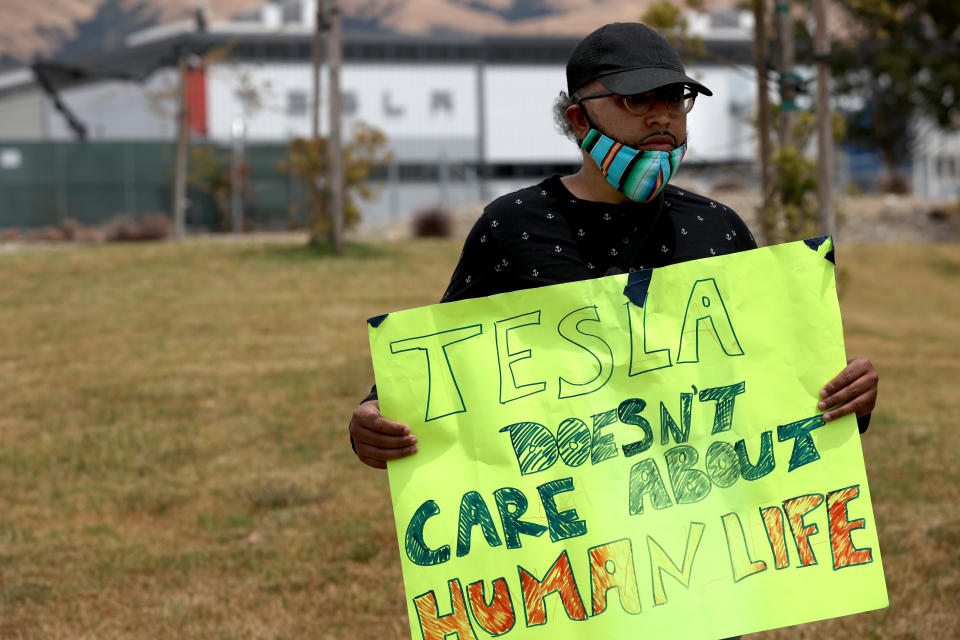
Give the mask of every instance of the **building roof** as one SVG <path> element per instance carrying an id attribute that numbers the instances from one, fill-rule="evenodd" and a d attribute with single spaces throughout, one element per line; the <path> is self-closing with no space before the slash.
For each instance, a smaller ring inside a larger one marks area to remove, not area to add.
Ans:
<path id="1" fill-rule="evenodd" d="M 213 31 L 174 31 L 159 37 L 148 38 L 111 51 L 73 59 L 40 58 L 31 66 L 42 73 L 58 89 L 103 79 L 143 80 L 159 69 L 176 65 L 180 57 L 193 54 L 203 56 L 219 49 L 223 56 L 233 61 L 244 61 L 304 63 L 312 59 L 313 37 L 310 33 L 230 31 L 220 29 Z M 579 37 L 475 36 L 458 34 L 411 35 L 356 31 L 344 33 L 343 58 L 345 62 L 412 63 L 564 64 Z M 686 56 L 691 63 L 706 66 L 713 64 L 752 64 L 752 45 L 750 40 L 704 39 L 705 53 Z"/>

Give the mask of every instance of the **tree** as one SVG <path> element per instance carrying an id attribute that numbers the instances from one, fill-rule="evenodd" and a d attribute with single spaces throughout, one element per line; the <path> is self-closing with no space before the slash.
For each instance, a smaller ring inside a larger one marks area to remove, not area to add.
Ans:
<path id="1" fill-rule="evenodd" d="M 326 137 L 292 139 L 288 146 L 287 159 L 279 163 L 280 170 L 299 179 L 306 190 L 309 215 L 310 244 L 332 243 L 333 224 L 328 193 L 322 182 L 322 177 L 327 175 L 328 154 Z M 359 122 L 354 125 L 351 138 L 343 148 L 344 198 L 344 228 L 348 228 L 360 220 L 360 212 L 356 205 L 357 198 L 368 199 L 375 195 L 375 190 L 368 180 L 375 167 L 385 165 L 390 160 L 390 153 L 385 149 L 386 137 L 382 132 L 366 124 Z M 294 213 L 299 205 L 294 205 Z"/>
<path id="2" fill-rule="evenodd" d="M 864 107 L 848 117 L 848 132 L 851 140 L 874 145 L 881 151 L 886 168 L 886 186 L 891 187 L 897 183 L 896 169 L 909 149 L 909 125 L 913 115 L 923 115 L 935 120 L 942 128 L 960 128 L 960 64 L 960 4 L 954 0 L 836 0 L 850 21 L 851 37 L 847 42 L 836 44 L 832 58 L 832 69 L 839 93 L 862 97 Z"/>
<path id="3" fill-rule="evenodd" d="M 774 200 L 765 208 L 760 209 L 759 220 L 765 241 L 770 244 L 801 239 L 819 235 L 819 205 L 817 196 L 818 178 L 817 160 L 808 157 L 804 152 L 817 130 L 816 116 L 811 110 L 796 111 L 785 145 L 777 142 L 771 157 Z M 842 116 L 835 112 L 831 112 L 831 127 L 834 140 L 842 139 L 844 135 L 844 124 Z M 774 120 L 779 116 L 779 107 L 774 107 Z"/>
<path id="4" fill-rule="evenodd" d="M 658 0 L 650 4 L 639 20 L 663 35 L 671 44 L 685 58 L 692 55 L 701 56 L 705 54 L 705 46 L 701 36 L 690 35 L 688 22 L 685 16 L 685 11 L 702 11 L 704 7 L 704 0 L 684 0 L 683 5 L 667 0 Z"/>
<path id="5" fill-rule="evenodd" d="M 230 202 L 234 176 L 231 165 L 231 151 L 211 145 L 203 145 L 190 148 L 190 170 L 186 180 L 189 185 L 211 197 L 214 203 L 217 216 L 217 230 L 226 231 L 232 227 L 232 214 Z M 249 184 L 250 166 L 244 162 L 239 169 L 240 187 L 244 198 L 250 199 L 255 195 Z"/>

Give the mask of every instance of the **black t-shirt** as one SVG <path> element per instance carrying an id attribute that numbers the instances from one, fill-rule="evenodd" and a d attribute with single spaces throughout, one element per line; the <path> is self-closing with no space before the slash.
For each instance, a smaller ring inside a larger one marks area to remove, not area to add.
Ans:
<path id="1" fill-rule="evenodd" d="M 654 268 L 705 257 L 728 254 L 757 247 L 752 234 L 736 213 L 724 205 L 669 184 L 654 201 L 646 204 L 634 203 L 609 204 L 578 199 L 568 191 L 557 174 L 538 184 L 498 198 L 487 206 L 466 239 L 461 257 L 442 301 L 446 302 L 541 286 L 581 280 L 646 268 Z"/>
<path id="2" fill-rule="evenodd" d="M 655 200 L 645 204 L 630 202 L 612 204 L 583 200 L 576 197 L 565 187 L 559 175 L 555 174 L 538 184 L 500 197 L 489 204 L 475 223 L 464 244 L 460 259 L 441 302 L 448 302 L 650 268 L 655 268 L 692 260 L 757 248 L 755 239 L 741 218 L 728 206 L 672 185 L 667 185 Z M 861 433 L 866 431 L 870 415 L 857 419 Z M 364 401 L 377 398 L 376 385 Z"/>

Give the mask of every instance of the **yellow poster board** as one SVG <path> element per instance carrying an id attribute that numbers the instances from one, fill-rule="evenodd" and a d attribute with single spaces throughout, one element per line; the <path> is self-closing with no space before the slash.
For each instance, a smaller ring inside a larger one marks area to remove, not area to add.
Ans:
<path id="1" fill-rule="evenodd" d="M 817 407 L 820 388 L 846 365 L 831 239 L 821 238 L 626 274 L 408 310 L 370 319 L 370 343 L 383 416 L 407 423 L 419 438 L 419 453 L 388 465 L 412 637 L 418 640 L 601 638 L 718 638 L 886 607 L 887 594 L 857 426 L 853 415 L 825 424 Z"/>

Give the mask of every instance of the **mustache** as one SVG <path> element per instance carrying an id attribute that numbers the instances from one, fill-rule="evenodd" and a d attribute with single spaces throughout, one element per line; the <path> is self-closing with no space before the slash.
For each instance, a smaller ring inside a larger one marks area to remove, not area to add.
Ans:
<path id="1" fill-rule="evenodd" d="M 665 129 L 661 129 L 653 132 L 643 138 L 637 146 L 644 144 L 651 139 L 658 136 L 669 136 L 673 142 L 675 147 L 679 146 L 679 142 L 676 137 L 673 133 Z"/>

